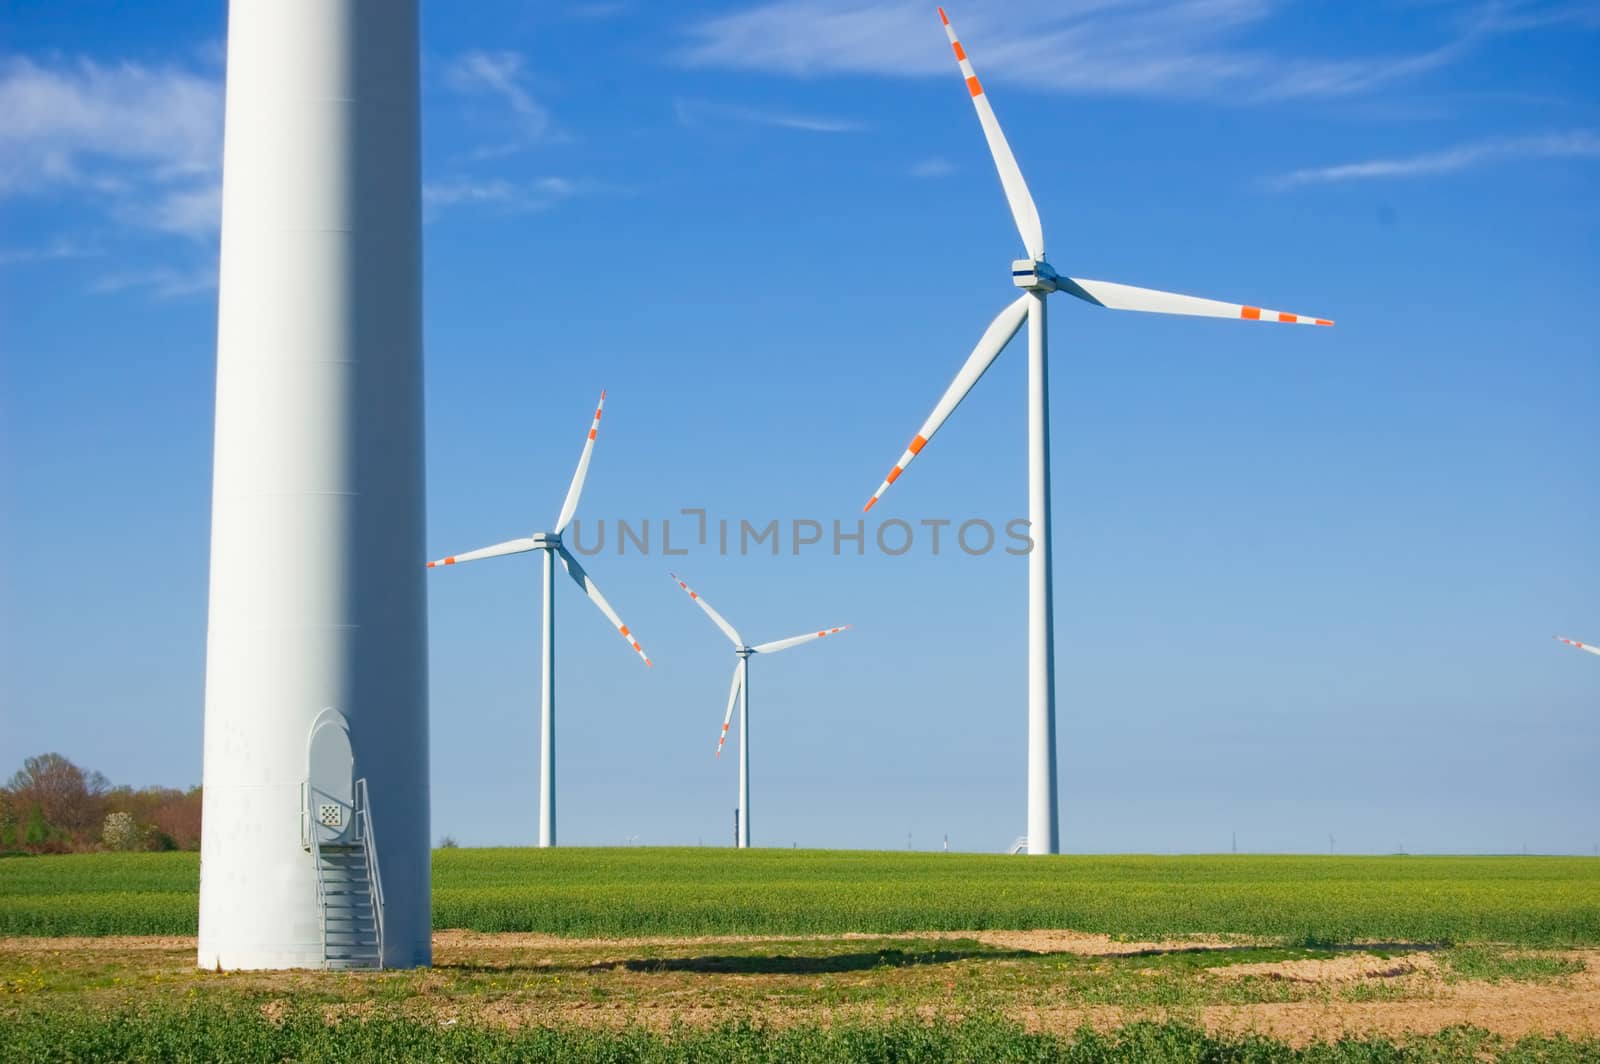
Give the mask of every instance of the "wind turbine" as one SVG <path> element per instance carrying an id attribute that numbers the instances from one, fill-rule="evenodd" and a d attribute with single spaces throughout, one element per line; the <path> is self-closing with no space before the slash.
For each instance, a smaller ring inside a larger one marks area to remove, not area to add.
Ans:
<path id="1" fill-rule="evenodd" d="M 602 392 L 573 478 L 552 532 L 537 532 L 530 536 L 426 563 L 431 568 L 542 549 L 543 553 L 541 735 L 539 847 L 555 846 L 555 801 L 554 718 L 555 710 L 554 607 L 554 563 L 558 556 L 564 568 L 647 665 L 652 664 L 637 641 L 575 557 L 562 545 L 561 534 L 575 515 L 597 436 L 606 393 Z"/>
<path id="2" fill-rule="evenodd" d="M 1574 648 L 1586 651 L 1592 654 L 1600 655 L 1600 647 L 1563 637 L 1555 637 L 1558 641 Z"/>
<path id="3" fill-rule="evenodd" d="M 970 93 L 1028 258 L 1012 262 L 1012 282 L 1025 291 L 993 320 L 942 397 L 864 509 L 869 511 L 916 457 L 1026 321 L 1028 325 L 1028 486 L 1030 527 L 1028 633 L 1028 853 L 1058 853 L 1051 572 L 1049 440 L 1045 296 L 1062 291 L 1094 305 L 1119 310 L 1330 326 L 1330 320 L 1108 282 L 1073 278 L 1057 273 L 1047 261 L 1039 214 L 985 92 L 943 8 L 939 13 Z"/>
<path id="4" fill-rule="evenodd" d="M 842 632 L 848 625 L 755 645 L 747 645 L 737 631 L 701 597 L 673 572 L 668 575 L 691 597 L 733 644 L 738 660 L 734 669 L 727 708 L 716 751 L 718 760 L 728 734 L 734 705 L 738 702 L 740 710 L 740 750 L 737 848 L 750 847 L 749 808 L 749 759 L 750 747 L 748 735 L 749 695 L 748 664 L 751 655 L 774 653 Z"/>

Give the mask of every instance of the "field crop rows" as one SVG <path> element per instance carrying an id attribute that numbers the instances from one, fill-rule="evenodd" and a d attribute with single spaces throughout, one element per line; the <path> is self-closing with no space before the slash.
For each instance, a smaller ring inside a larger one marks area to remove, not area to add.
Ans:
<path id="1" fill-rule="evenodd" d="M 446 1028 L 393 1014 L 330 1025 L 319 1010 L 304 1008 L 271 1020 L 258 1009 L 189 1009 L 69 1016 L 31 1013 L 0 1032 L 0 1056 L 33 1064 L 191 1060 L 240 1062 L 394 1060 L 493 1062 L 676 1064 L 683 1062 L 826 1064 L 886 1064 L 909 1061 L 1003 1061 L 1013 1064 L 1188 1064 L 1198 1061 L 1295 1061 L 1304 1064 L 1427 1064 L 1495 1060 L 1525 1064 L 1593 1064 L 1596 1044 L 1542 1037 L 1508 1040 L 1472 1030 L 1456 1030 L 1411 1040 L 1402 1048 L 1385 1039 L 1349 1039 L 1294 1048 L 1261 1036 L 1218 1036 L 1177 1023 L 1139 1023 L 1105 1035 L 1086 1028 L 1071 1037 L 1026 1032 L 1019 1024 L 988 1017 L 934 1026 L 903 1020 L 882 1024 L 776 1029 L 736 1023 L 710 1030 L 681 1029 L 665 1035 L 640 1029 L 618 1031 L 571 1028 L 500 1029 L 466 1026 Z"/>
<path id="2" fill-rule="evenodd" d="M 434 927 L 537 932 L 589 937 L 690 934 L 812 934 L 933 930 L 1067 928 L 1137 939 L 1212 932 L 1257 936 L 1298 944 L 1364 941 L 1449 942 L 1494 941 L 1539 947 L 1600 944 L 1600 861 L 1583 858 L 1501 857 L 1064 856 L 1055 858 L 833 851 L 620 848 L 445 850 L 434 854 Z M 197 856 L 190 853 L 0 858 L 0 935 L 194 934 L 196 927 Z"/>

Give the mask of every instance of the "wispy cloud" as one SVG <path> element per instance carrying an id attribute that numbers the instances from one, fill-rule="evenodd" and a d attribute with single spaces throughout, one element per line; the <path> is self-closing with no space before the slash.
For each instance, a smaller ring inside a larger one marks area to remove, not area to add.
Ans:
<path id="1" fill-rule="evenodd" d="M 96 280 L 91 286 L 91 291 L 98 293 L 113 293 L 131 290 L 143 290 L 162 298 L 174 298 L 211 290 L 217 286 L 217 269 L 214 265 L 187 269 L 161 267 L 106 275 Z"/>
<path id="2" fill-rule="evenodd" d="M 1438 47 L 1416 53 L 1331 60 L 1265 52 L 1239 43 L 1245 32 L 1259 29 L 1271 19 L 1276 6 L 1268 0 L 1087 0 L 1069 5 L 988 5 L 960 15 L 963 41 L 971 46 L 981 75 L 1046 91 L 1192 97 L 1202 95 L 1239 100 L 1345 96 L 1366 91 L 1455 61 L 1489 25 L 1483 19 L 1456 30 Z M 689 28 L 690 43 L 677 56 L 686 65 L 751 70 L 800 76 L 847 73 L 908 77 L 951 76 L 954 62 L 925 0 L 772 0 L 750 9 L 705 19 Z"/>
<path id="3" fill-rule="evenodd" d="M 760 125 L 814 133 L 849 133 L 865 131 L 868 127 L 864 124 L 851 119 L 754 108 L 703 101 L 680 100 L 674 100 L 674 112 L 679 123 L 687 127 L 733 123 Z"/>
<path id="4" fill-rule="evenodd" d="M 0 249 L 0 266 L 17 264 L 76 259 L 97 256 L 103 253 L 98 247 L 87 245 L 66 237 L 59 237 L 46 244 L 33 247 L 17 247 Z"/>
<path id="5" fill-rule="evenodd" d="M 941 177 L 946 176 L 954 172 L 955 168 L 950 162 L 942 157 L 933 157 L 915 162 L 909 169 L 910 176 L 924 179 Z"/>
<path id="6" fill-rule="evenodd" d="M 130 63 L 108 65 L 85 59 L 43 65 L 27 58 L 0 59 L 0 197 L 55 194 L 67 189 L 88 195 L 110 212 L 148 227 L 195 237 L 215 233 L 218 218 L 223 92 L 218 78 L 170 67 L 156 68 Z"/>
<path id="7" fill-rule="evenodd" d="M 514 211 L 549 210 L 564 201 L 595 190 L 592 184 L 556 176 L 546 176 L 529 181 L 517 182 L 500 179 L 485 179 L 458 177 L 427 183 L 423 190 L 424 205 L 431 213 L 443 208 L 463 206 L 488 206 Z"/>
<path id="8" fill-rule="evenodd" d="M 1452 173 L 1487 164 L 1549 158 L 1600 157 L 1600 135 L 1586 131 L 1481 141 L 1434 152 L 1396 158 L 1378 159 L 1303 169 L 1269 179 L 1269 187 L 1284 189 L 1303 185 L 1381 179 L 1402 179 Z"/>
<path id="9" fill-rule="evenodd" d="M 1493 14 L 1497 27 L 1507 31 L 1535 30 L 1558 27 L 1588 30 L 1600 29 L 1600 7 L 1591 0 L 1504 0 L 1494 7 Z"/>
<path id="10" fill-rule="evenodd" d="M 510 111 L 515 134 L 526 140 L 539 140 L 551 135 L 552 125 L 549 110 L 534 98 L 527 85 L 525 58 L 516 52 L 473 50 L 456 57 L 445 69 L 446 83 L 458 92 L 468 95 L 486 95 L 503 103 Z"/>

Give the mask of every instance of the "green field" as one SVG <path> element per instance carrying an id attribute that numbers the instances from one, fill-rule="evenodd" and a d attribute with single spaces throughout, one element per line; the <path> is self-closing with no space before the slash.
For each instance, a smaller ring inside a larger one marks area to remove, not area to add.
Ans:
<path id="1" fill-rule="evenodd" d="M 97 1015 L 26 1014 L 0 1032 L 0 1057 L 37 1063 L 225 1061 L 274 1063 L 285 1060 L 343 1062 L 413 1060 L 479 1062 L 539 1061 L 543 1064 L 718 1064 L 772 1062 L 803 1064 L 932 1064 L 939 1061 L 1018 1064 L 1176 1064 L 1288 1061 L 1318 1064 L 1436 1064 L 1492 1060 L 1530 1064 L 1593 1064 L 1597 1043 L 1542 1037 L 1509 1040 L 1473 1030 L 1456 1030 L 1409 1040 L 1402 1048 L 1387 1040 L 1351 1038 L 1299 1048 L 1259 1036 L 1218 1037 L 1181 1023 L 1139 1023 L 1107 1035 L 1086 1029 L 1070 1037 L 1029 1033 L 1017 1024 L 989 1018 L 934 1025 L 912 1022 L 777 1029 L 735 1023 L 708 1031 L 685 1029 L 663 1035 L 642 1030 L 614 1031 L 550 1028 L 510 1031 L 470 1026 L 447 1028 L 394 1015 L 332 1025 L 313 1009 L 270 1022 L 256 1010 L 191 1008 L 181 1011 L 143 1010 Z"/>
<path id="2" fill-rule="evenodd" d="M 842 932 L 1063 928 L 1135 938 L 1204 933 L 1242 934 L 1307 945 L 1356 941 L 1495 942 L 1544 947 L 1600 944 L 1600 860 L 1544 857 L 1068 856 L 1049 858 L 836 851 L 617 848 L 444 850 L 434 854 L 434 927 L 544 932 L 577 937 L 692 934 L 824 934 Z M 0 858 L 0 935 L 194 934 L 196 927 L 197 854 L 169 853 Z"/>

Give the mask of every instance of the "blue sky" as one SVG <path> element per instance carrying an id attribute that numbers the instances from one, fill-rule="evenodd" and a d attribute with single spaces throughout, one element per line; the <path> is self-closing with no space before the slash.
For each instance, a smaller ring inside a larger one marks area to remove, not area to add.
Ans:
<path id="1" fill-rule="evenodd" d="M 1600 811 L 1600 661 L 1555 644 L 1553 634 L 1600 641 L 1597 283 L 1600 278 L 1600 9 L 1594 3 L 1420 0 L 1374 7 L 1261 0 L 1093 0 L 1036 9 L 973 2 L 950 9 L 1041 207 L 1051 260 L 1061 271 L 1335 318 L 1332 331 L 1115 313 L 1056 299 L 1051 319 L 1058 678 L 1063 847 L 1097 852 L 1274 850 L 1509 851 L 1595 852 Z M 560 505 L 597 393 L 610 394 L 580 518 L 659 522 L 690 506 L 730 519 L 853 521 L 985 326 L 1009 299 L 1018 240 L 932 4 L 793 0 L 743 4 L 423 4 L 429 554 L 453 553 L 548 527 Z M 0 547 L 0 766 L 54 748 L 120 782 L 189 784 L 200 778 L 224 15 L 219 3 L 12 2 L 0 9 Z M 675 567 L 753 641 L 851 622 L 847 635 L 753 663 L 754 841 L 773 845 L 1001 848 L 1024 831 L 1024 560 L 930 549 L 925 533 L 907 555 L 760 554 L 600 555 L 585 563 L 658 665 L 647 671 L 571 585 L 560 588 L 560 827 L 564 843 L 726 843 L 737 767 L 712 756 L 733 654 L 665 575 Z M 537 830 L 537 563 L 524 555 L 430 574 L 434 831 L 473 844 L 529 842 Z M 1024 360 L 1017 342 L 870 518 L 1007 520 L 1025 514 Z"/>

